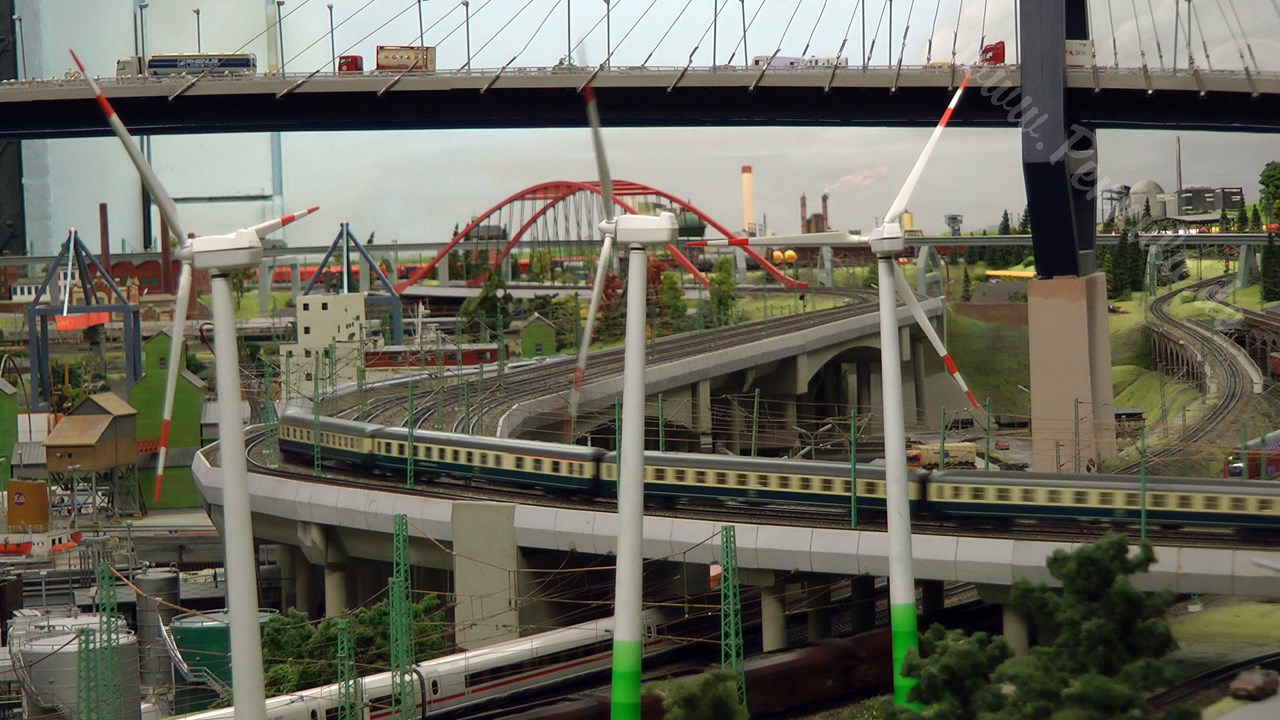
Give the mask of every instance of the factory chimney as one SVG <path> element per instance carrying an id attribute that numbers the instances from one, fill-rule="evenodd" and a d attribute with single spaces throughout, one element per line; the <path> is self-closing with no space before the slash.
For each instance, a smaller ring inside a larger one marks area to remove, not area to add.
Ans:
<path id="1" fill-rule="evenodd" d="M 828 193 L 824 193 L 821 198 L 822 206 L 822 226 L 818 231 L 823 232 L 829 230 L 830 226 L 828 211 L 828 203 L 829 195 Z"/>
<path id="2" fill-rule="evenodd" d="M 109 242 L 108 207 L 107 203 L 99 203 L 100 243 L 100 260 L 103 266 L 110 272 L 111 263 L 110 259 Z"/>
<path id="3" fill-rule="evenodd" d="M 744 235 L 751 236 L 755 234 L 754 221 L 754 205 L 753 174 L 752 167 L 744 164 L 741 168 L 742 216 L 742 227 Z"/>
<path id="4" fill-rule="evenodd" d="M 801 233 L 809 233 L 807 207 L 807 202 L 805 194 L 802 193 L 800 200 L 801 222 Z"/>

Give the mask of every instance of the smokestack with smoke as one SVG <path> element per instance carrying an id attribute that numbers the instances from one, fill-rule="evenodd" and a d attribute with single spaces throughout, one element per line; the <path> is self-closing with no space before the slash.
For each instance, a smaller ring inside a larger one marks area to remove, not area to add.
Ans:
<path id="1" fill-rule="evenodd" d="M 753 177 L 752 166 L 745 165 L 741 168 L 742 216 L 742 227 L 744 235 L 753 235 L 754 217 L 754 208 Z"/>
<path id="2" fill-rule="evenodd" d="M 824 193 L 821 198 L 822 204 L 822 226 L 819 231 L 824 232 L 830 228 L 828 209 L 828 205 L 829 193 Z"/>
<path id="3" fill-rule="evenodd" d="M 866 169 L 844 176 L 826 188 L 823 193 L 829 194 L 835 190 L 847 187 L 858 189 L 865 189 L 882 180 L 886 177 L 886 170 L 884 166 L 879 166 L 872 168 Z"/>
<path id="4" fill-rule="evenodd" d="M 801 222 L 800 232 L 803 233 L 808 232 L 808 225 L 807 202 L 806 196 L 802 193 L 800 200 Z"/>

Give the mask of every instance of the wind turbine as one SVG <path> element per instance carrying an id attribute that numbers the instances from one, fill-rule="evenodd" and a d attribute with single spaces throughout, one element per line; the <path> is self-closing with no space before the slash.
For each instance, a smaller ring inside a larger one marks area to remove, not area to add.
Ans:
<path id="1" fill-rule="evenodd" d="M 913 294 L 895 257 L 904 247 L 901 227 L 898 221 L 942 132 L 950 119 L 970 79 L 971 71 L 965 76 L 885 216 L 885 223 L 866 237 L 839 232 L 689 242 L 690 246 L 740 246 L 758 244 L 819 247 L 828 246 L 869 247 L 877 257 L 879 302 L 882 392 L 884 408 L 884 451 L 886 486 L 887 528 L 889 539 L 889 574 L 895 702 L 900 705 L 906 704 L 907 694 L 916 682 L 901 675 L 902 661 L 910 650 L 919 651 L 905 451 L 905 422 L 901 378 L 901 361 L 898 341 L 897 300 L 901 298 L 976 412 L 979 406 Z"/>
<path id="2" fill-rule="evenodd" d="M 642 613 L 642 561 L 645 401 L 645 351 L 647 284 L 647 246 L 663 246 L 677 241 L 678 225 L 674 214 L 664 211 L 657 216 L 615 215 L 611 183 L 594 93 L 589 82 L 583 89 L 591 130 L 606 218 L 599 226 L 605 236 L 598 265 L 571 398 L 570 432 L 576 415 L 586 352 L 615 238 L 628 248 L 628 258 L 622 414 L 619 432 L 621 438 L 617 509 L 618 529 L 616 556 L 615 603 L 612 664 L 611 720 L 640 720 L 640 693 L 644 632 Z"/>
<path id="3" fill-rule="evenodd" d="M 95 81 L 72 50 L 73 60 L 94 92 L 98 104 L 117 137 L 121 141 L 172 232 L 181 239 L 177 254 L 182 263 L 174 316 L 173 336 L 169 359 L 156 492 L 158 498 L 185 325 L 193 268 L 210 271 L 214 314 L 216 378 L 218 387 L 221 460 L 224 475 L 223 506 L 231 648 L 236 659 L 232 665 L 233 697 L 238 717 L 260 720 L 266 719 L 265 696 L 254 561 L 250 500 L 247 487 L 244 429 L 240 413 L 240 387 L 234 305 L 227 275 L 232 269 L 256 266 L 262 256 L 262 237 L 319 209 L 315 207 L 225 235 L 192 237 L 184 233 L 173 201 Z"/>

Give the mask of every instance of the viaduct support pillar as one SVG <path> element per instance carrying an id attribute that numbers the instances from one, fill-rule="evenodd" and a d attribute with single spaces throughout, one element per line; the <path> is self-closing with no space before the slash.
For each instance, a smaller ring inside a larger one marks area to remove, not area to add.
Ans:
<path id="1" fill-rule="evenodd" d="M 1024 655 L 1029 652 L 1031 632 L 1029 618 L 1019 610 L 1010 604 L 1010 590 L 1009 586 L 978 584 L 977 588 L 980 599 L 989 603 L 999 604 L 1002 608 L 1003 624 L 1003 636 L 1011 651 L 1016 655 Z"/>
<path id="2" fill-rule="evenodd" d="M 325 617 L 338 617 L 348 609 L 348 598 L 349 588 L 345 562 L 343 563 L 326 565 L 324 569 Z"/>
<path id="3" fill-rule="evenodd" d="M 850 578 L 850 595 L 849 599 L 851 624 L 852 631 L 856 632 L 872 628 L 875 623 L 875 607 L 876 603 L 875 590 L 875 578 L 870 575 L 860 575 Z"/>
<path id="4" fill-rule="evenodd" d="M 1066 277 L 1031 281 L 1028 286 L 1030 335 L 1031 407 L 1033 433 L 1032 470 L 1046 472 L 1093 472 L 1101 462 L 1114 456 L 1116 451 L 1114 409 L 1105 276 L 1099 272 L 1082 278 Z M 1055 447 L 1061 447 L 1062 468 L 1055 467 Z"/>
<path id="5" fill-rule="evenodd" d="M 921 607 L 923 616 L 940 612 L 944 609 L 945 601 L 945 587 L 943 581 L 931 580 L 923 580 L 919 582 L 921 593 Z"/>
<path id="6" fill-rule="evenodd" d="M 479 502 L 456 502 L 452 508 L 452 526 L 454 530 L 454 570 L 456 603 L 454 612 L 457 644 L 465 649 L 473 649 L 518 637 L 520 624 L 516 580 L 520 564 L 520 554 L 514 531 L 514 505 Z"/>
<path id="7" fill-rule="evenodd" d="M 831 636 L 831 598 L 830 585 L 820 582 L 811 584 L 807 589 L 807 638 L 811 642 Z"/>
<path id="8" fill-rule="evenodd" d="M 762 651 L 766 652 L 785 648 L 787 643 L 785 611 L 785 587 L 781 585 L 761 586 Z"/>
<path id="9" fill-rule="evenodd" d="M 314 587 L 314 567 L 307 559 L 300 549 L 293 548 L 294 601 L 294 607 L 309 618 L 314 619 L 318 617 Z"/>

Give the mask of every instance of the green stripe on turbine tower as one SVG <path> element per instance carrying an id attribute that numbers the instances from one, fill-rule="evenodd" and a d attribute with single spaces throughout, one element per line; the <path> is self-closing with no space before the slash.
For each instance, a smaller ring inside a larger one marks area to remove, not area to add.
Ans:
<path id="1" fill-rule="evenodd" d="M 891 604 L 890 608 L 893 666 L 893 676 L 895 705 L 919 709 L 920 704 L 908 702 L 908 694 L 918 683 L 917 679 L 904 677 L 902 673 L 902 664 L 908 653 L 913 650 L 918 651 L 917 607 L 914 600 L 909 604 Z"/>
<path id="2" fill-rule="evenodd" d="M 619 640 L 614 641 L 613 650 L 611 720 L 641 720 L 640 694 L 643 640 Z"/>

